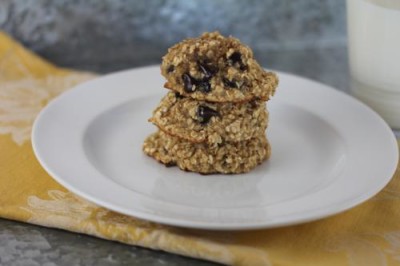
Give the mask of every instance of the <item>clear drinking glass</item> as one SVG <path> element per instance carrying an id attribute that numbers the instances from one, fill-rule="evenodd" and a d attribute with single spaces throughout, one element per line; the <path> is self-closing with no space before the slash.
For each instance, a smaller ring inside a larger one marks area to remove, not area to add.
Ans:
<path id="1" fill-rule="evenodd" d="M 378 112 L 388 123 L 393 128 L 400 129 L 400 0 L 347 0 L 348 40 L 350 68 L 352 80 L 351 87 L 352 94 L 366 103 Z"/>

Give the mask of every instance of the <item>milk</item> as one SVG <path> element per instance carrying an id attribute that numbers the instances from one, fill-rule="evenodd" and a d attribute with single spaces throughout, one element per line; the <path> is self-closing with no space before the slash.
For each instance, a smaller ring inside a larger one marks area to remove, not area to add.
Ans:
<path id="1" fill-rule="evenodd" d="M 393 128 L 400 128 L 400 0 L 347 0 L 349 51 L 350 68 L 352 79 L 352 93 L 375 109 Z"/>

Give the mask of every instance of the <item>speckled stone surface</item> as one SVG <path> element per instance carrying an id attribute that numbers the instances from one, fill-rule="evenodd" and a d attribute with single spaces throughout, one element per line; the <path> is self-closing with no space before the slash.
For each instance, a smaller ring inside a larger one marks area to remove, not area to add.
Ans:
<path id="1" fill-rule="evenodd" d="M 349 73 L 348 75 L 345 24 L 345 11 L 344 0 L 266 0 L 256 0 L 242 1 L 236 0 L 172 1 L 152 0 L 147 1 L 65 0 L 28 0 L 22 1 L 0 0 L 0 29 L 5 30 L 29 47 L 51 61 L 59 65 L 102 72 L 107 72 L 120 69 L 159 63 L 168 46 L 184 37 L 195 36 L 202 32 L 218 29 L 225 34 L 233 34 L 254 48 L 256 59 L 266 67 L 305 76 L 325 83 L 344 91 L 348 91 Z M 0 219 L 0 265 L 193 265 L 217 265 L 212 263 L 182 257 L 157 251 L 134 247 L 58 230 L 44 228 Z"/>
<path id="2" fill-rule="evenodd" d="M 74 67 L 78 64 L 81 68 L 105 72 L 144 64 L 160 63 L 160 59 L 168 47 L 186 37 L 196 36 L 205 31 L 219 30 L 226 35 L 232 34 L 251 46 L 257 58 L 267 51 L 276 50 L 297 50 L 315 48 L 328 48 L 346 44 L 345 25 L 345 0 L 339 0 L 220 0 L 187 1 L 175 0 L 164 1 L 160 0 L 134 1 L 116 0 L 26 0 L 22 1 L 0 0 L 0 28 L 14 36 L 30 48 L 59 65 Z"/>
<path id="3" fill-rule="evenodd" d="M 198 260 L 188 258 L 163 252 L 130 246 L 110 241 L 102 240 L 97 238 L 75 234 L 64 231 L 39 227 L 0 219 L 0 265 L 5 266 L 82 266 L 92 265 L 99 266 L 124 265 L 161 265 L 166 266 L 189 265 L 204 266 L 219 265 L 214 263 Z"/>

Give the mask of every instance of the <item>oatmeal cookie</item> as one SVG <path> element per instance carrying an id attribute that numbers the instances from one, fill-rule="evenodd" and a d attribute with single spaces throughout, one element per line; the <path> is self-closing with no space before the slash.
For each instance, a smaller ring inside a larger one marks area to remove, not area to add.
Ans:
<path id="1" fill-rule="evenodd" d="M 224 141 L 233 142 L 237 142 L 250 139 L 257 135 L 264 134 L 268 121 L 268 115 L 264 101 L 254 101 L 239 104 L 229 103 L 211 103 L 203 101 L 197 101 L 190 98 L 181 97 L 178 93 L 169 92 L 161 101 L 157 108 L 154 110 L 153 115 L 149 120 L 166 133 L 195 143 L 206 142 L 210 144 L 218 144 Z"/>
<path id="2" fill-rule="evenodd" d="M 227 174 L 244 173 L 249 171 L 265 160 L 268 159 L 271 153 L 271 148 L 264 134 L 255 138 L 245 141 L 234 143 L 225 142 L 216 146 L 211 146 L 206 143 L 192 143 L 167 134 L 161 131 L 159 131 L 147 137 L 144 143 L 143 150 L 146 154 L 154 158 L 160 162 L 168 166 L 177 165 L 180 169 L 204 174 L 221 173 Z"/>
<path id="3" fill-rule="evenodd" d="M 257 62 L 254 58 L 252 50 L 248 47 L 242 44 L 238 39 L 231 37 L 225 37 L 216 32 L 211 33 L 206 33 L 197 38 L 187 39 L 171 47 L 163 58 L 161 69 L 162 74 L 167 80 L 165 87 L 178 92 L 185 97 L 212 102 L 243 102 L 255 99 L 266 101 L 273 95 L 278 84 L 278 78 L 274 73 L 265 71 Z"/>

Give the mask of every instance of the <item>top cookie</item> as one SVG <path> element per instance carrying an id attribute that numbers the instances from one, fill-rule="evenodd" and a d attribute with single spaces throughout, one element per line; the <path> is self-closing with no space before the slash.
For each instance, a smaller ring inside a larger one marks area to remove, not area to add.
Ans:
<path id="1" fill-rule="evenodd" d="M 163 58 L 161 69 L 162 74 L 167 80 L 165 87 L 178 92 L 182 95 L 190 98 L 212 102 L 243 102 L 255 99 L 267 101 L 274 93 L 278 83 L 278 78 L 274 73 L 265 71 L 256 61 L 250 48 L 242 44 L 238 39 L 231 37 L 225 37 L 216 32 L 206 33 L 197 38 L 187 39 L 171 47 Z"/>

